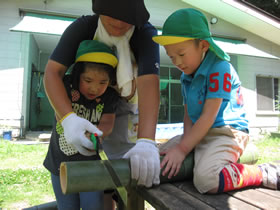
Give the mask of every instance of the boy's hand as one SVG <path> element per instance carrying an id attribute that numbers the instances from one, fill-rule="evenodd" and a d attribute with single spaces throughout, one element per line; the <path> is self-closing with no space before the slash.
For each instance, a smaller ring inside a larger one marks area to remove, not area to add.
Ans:
<path id="1" fill-rule="evenodd" d="M 169 179 L 173 177 L 171 176 L 175 176 L 177 175 L 186 156 L 186 155 L 180 147 L 178 143 L 177 145 L 167 150 L 160 153 L 160 155 L 165 155 L 160 165 L 161 168 L 164 168 L 162 172 L 163 177 L 164 176 L 169 172 L 168 177 Z"/>
<path id="2" fill-rule="evenodd" d="M 130 158 L 131 172 L 131 178 L 137 180 L 138 185 L 145 185 L 146 187 L 150 187 L 154 184 L 159 184 L 160 182 L 159 176 L 160 174 L 160 164 L 159 151 L 156 145 L 156 142 L 152 140 L 146 139 L 140 139 L 136 141 L 136 145 L 127 152 L 123 157 L 124 158 Z"/>
<path id="3" fill-rule="evenodd" d="M 86 132 L 87 131 L 91 133 L 97 133 L 100 137 L 103 133 L 95 126 L 87 120 L 77 116 L 75 113 L 71 113 L 66 117 L 62 119 L 61 125 L 63 126 L 65 139 L 70 144 L 74 145 L 77 150 L 78 150 L 80 154 L 87 156 L 95 155 L 95 151 L 93 151 L 93 143 L 87 138 L 85 134 Z"/>

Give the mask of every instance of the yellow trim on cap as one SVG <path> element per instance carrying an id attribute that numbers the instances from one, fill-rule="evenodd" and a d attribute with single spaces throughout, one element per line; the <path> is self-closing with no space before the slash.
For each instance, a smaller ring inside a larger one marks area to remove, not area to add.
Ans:
<path id="1" fill-rule="evenodd" d="M 117 58 L 111 54 L 110 53 L 98 52 L 93 52 L 91 53 L 87 53 L 82 55 L 76 59 L 76 62 L 91 62 L 102 63 L 110 65 L 114 68 L 117 66 L 118 62 Z"/>
<path id="2" fill-rule="evenodd" d="M 164 36 L 160 35 L 162 36 L 156 36 L 152 37 L 153 41 L 159 44 L 164 46 L 167 45 L 179 43 L 184 41 L 196 39 L 194 38 L 183 37 L 173 36 Z"/>

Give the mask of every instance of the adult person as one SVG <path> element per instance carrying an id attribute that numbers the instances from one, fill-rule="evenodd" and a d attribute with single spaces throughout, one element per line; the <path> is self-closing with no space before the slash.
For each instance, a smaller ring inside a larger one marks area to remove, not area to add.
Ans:
<path id="1" fill-rule="evenodd" d="M 138 184 L 149 187 L 155 184 L 159 184 L 160 164 L 158 149 L 154 141 L 159 107 L 159 79 L 158 75 L 159 67 L 159 46 L 152 41 L 152 36 L 157 34 L 156 29 L 148 22 L 149 14 L 144 4 L 144 0 L 124 0 L 120 1 L 110 0 L 92 0 L 92 8 L 95 15 L 89 16 L 82 16 L 75 21 L 66 29 L 52 54 L 46 66 L 44 77 L 44 86 L 50 102 L 57 115 L 60 119 L 66 116 L 73 111 L 71 104 L 63 84 L 62 79 L 68 68 L 74 63 L 77 50 L 80 43 L 84 40 L 90 40 L 95 39 L 105 43 L 115 49 L 118 57 L 119 62 L 117 68 L 117 87 L 122 97 L 116 112 L 115 126 L 110 136 L 104 138 L 103 147 L 110 158 L 130 158 L 131 164 L 131 175 L 133 179 L 136 179 Z M 88 128 L 79 123 L 79 117 L 75 116 L 67 125 L 74 129 L 73 136 L 68 135 L 72 142 L 79 146 L 88 147 L 88 143 L 84 144 L 82 140 Z M 139 115 L 139 120 L 136 144 L 129 140 L 128 131 L 129 119 L 135 120 Z M 93 124 L 90 130 L 97 129 Z M 71 130 L 71 129 L 64 127 L 64 130 Z"/>

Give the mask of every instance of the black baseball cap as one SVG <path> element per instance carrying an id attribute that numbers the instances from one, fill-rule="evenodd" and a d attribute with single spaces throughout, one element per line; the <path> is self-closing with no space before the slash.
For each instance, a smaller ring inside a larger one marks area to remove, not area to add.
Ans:
<path id="1" fill-rule="evenodd" d="M 92 9 L 95 14 L 102 15 L 110 16 L 111 17 L 125 22 L 139 27 L 140 26 L 144 25 L 148 20 L 150 16 L 150 15 L 144 4 L 144 0 L 92 0 Z"/>

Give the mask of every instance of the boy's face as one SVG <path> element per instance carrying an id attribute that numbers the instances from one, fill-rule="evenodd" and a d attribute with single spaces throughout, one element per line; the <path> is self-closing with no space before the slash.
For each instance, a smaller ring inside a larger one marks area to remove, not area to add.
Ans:
<path id="1" fill-rule="evenodd" d="M 79 89 L 82 95 L 88 99 L 89 100 L 93 100 L 102 95 L 106 90 L 109 84 L 109 77 L 107 73 L 103 71 L 100 70 L 96 70 L 95 68 L 86 67 L 85 72 L 80 75 L 80 78 Z"/>
<path id="2" fill-rule="evenodd" d="M 168 56 L 169 56 L 173 63 L 177 68 L 183 72 L 188 75 L 190 75 L 196 72 L 196 71 L 200 65 L 203 59 L 205 54 L 209 47 L 209 45 L 207 41 L 203 40 L 197 41 L 199 40 L 189 40 L 182 42 L 178 43 L 169 45 L 165 45 L 164 47 Z"/>
<path id="3" fill-rule="evenodd" d="M 132 25 L 122 21 L 108 16 L 102 15 L 100 15 L 100 18 L 103 25 L 109 35 L 118 37 L 119 36 L 123 36 L 132 26 Z"/>

